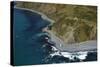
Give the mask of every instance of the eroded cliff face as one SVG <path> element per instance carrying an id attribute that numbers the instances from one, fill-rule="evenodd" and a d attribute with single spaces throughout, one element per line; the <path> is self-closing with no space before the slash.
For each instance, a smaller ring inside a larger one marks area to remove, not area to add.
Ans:
<path id="1" fill-rule="evenodd" d="M 26 8 L 42 12 L 43 13 L 56 22 L 52 25 L 52 30 L 51 30 L 54 34 L 60 38 L 66 43 L 70 43 L 81 42 L 89 40 L 96 40 L 97 38 L 97 7 L 95 6 L 89 6 L 73 5 L 57 4 L 40 3 L 24 2 L 16 2 L 16 6 L 19 7 Z"/>

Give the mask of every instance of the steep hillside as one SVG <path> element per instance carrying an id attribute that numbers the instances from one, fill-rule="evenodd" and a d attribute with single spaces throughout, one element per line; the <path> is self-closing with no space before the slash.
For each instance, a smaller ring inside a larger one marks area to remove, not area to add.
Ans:
<path id="1" fill-rule="evenodd" d="M 16 2 L 16 6 L 19 7 L 27 8 L 30 9 L 42 12 L 43 13 L 56 22 L 53 24 L 52 29 L 51 31 L 55 33 L 54 34 L 63 40 L 64 42 L 68 43 L 72 43 L 85 41 L 90 40 L 96 40 L 97 38 L 97 7 L 95 6 L 89 6 L 75 5 L 59 4 L 54 4 L 40 3 L 20 2 Z"/>

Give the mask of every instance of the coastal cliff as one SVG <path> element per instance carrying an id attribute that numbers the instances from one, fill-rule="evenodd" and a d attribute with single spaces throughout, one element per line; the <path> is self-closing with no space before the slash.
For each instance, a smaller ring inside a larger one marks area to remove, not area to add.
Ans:
<path id="1" fill-rule="evenodd" d="M 95 6 L 87 6 L 77 5 L 61 4 L 42 3 L 22 2 L 16 2 L 16 5 L 17 7 L 26 8 L 38 11 L 43 13 L 49 17 L 51 19 L 55 21 L 55 22 L 52 26 L 52 27 L 51 31 L 57 36 L 61 39 L 66 43 L 74 43 L 79 42 L 77 43 L 90 40 L 96 40 L 97 38 L 97 7 Z"/>

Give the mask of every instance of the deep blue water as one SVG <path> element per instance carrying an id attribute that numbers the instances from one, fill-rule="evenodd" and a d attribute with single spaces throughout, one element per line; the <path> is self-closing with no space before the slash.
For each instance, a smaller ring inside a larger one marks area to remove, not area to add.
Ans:
<path id="1" fill-rule="evenodd" d="M 65 63 L 74 62 L 80 62 L 80 59 L 76 58 L 73 61 L 68 58 L 67 58 L 63 56 L 56 55 L 52 57 L 51 58 L 50 54 L 56 51 L 52 50 L 52 46 L 56 43 L 52 42 L 48 43 L 45 38 L 48 37 L 49 41 L 50 39 L 49 33 L 45 32 L 42 31 L 43 28 L 47 27 L 50 23 L 50 22 L 41 18 L 41 15 L 38 14 L 30 11 L 18 9 L 16 8 L 14 8 L 14 12 L 13 16 L 14 14 L 13 29 L 13 43 L 14 47 L 13 45 L 14 53 L 14 65 L 30 65 L 39 64 L 60 63 L 67 62 Z M 82 61 L 93 61 L 97 60 L 97 52 L 92 53 L 94 52 L 90 53 L 88 53 L 87 57 Z"/>

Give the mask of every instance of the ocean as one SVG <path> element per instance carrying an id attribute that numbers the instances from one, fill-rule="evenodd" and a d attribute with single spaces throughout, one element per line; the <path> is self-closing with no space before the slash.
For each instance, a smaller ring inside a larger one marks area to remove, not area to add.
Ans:
<path id="1" fill-rule="evenodd" d="M 14 59 L 14 65 L 18 66 L 21 65 L 30 65 L 45 64 L 62 63 L 66 63 L 79 62 L 96 61 L 97 59 L 97 53 L 96 51 L 92 52 L 84 51 L 86 52 L 76 52 L 72 53 L 68 52 L 62 52 L 58 50 L 55 46 L 55 42 L 51 40 L 51 38 L 48 32 L 46 32 L 42 31 L 42 29 L 48 26 L 51 22 L 46 20 L 47 19 L 43 19 L 41 15 L 34 12 L 33 12 L 26 10 L 15 8 L 14 8 L 13 12 L 14 10 L 13 18 L 14 16 L 13 23 L 13 46 L 14 56 L 13 61 Z"/>

